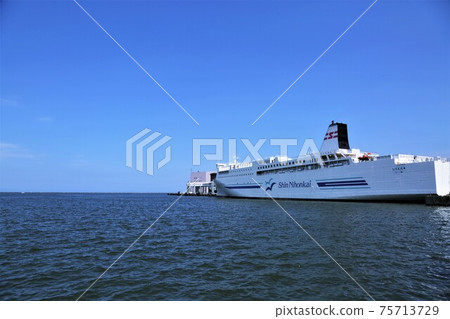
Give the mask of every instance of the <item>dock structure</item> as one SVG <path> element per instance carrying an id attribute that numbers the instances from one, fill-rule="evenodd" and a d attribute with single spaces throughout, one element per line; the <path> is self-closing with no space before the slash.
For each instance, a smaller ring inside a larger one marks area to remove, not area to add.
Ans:
<path id="1" fill-rule="evenodd" d="M 216 176 L 216 172 L 191 172 L 190 176 L 190 180 L 186 183 L 186 194 L 191 195 L 210 196 L 216 194 L 216 190 L 214 180 Z"/>
<path id="2" fill-rule="evenodd" d="M 443 196 L 435 195 L 430 195 L 426 196 L 425 202 L 427 206 L 450 206 L 450 195 Z"/>

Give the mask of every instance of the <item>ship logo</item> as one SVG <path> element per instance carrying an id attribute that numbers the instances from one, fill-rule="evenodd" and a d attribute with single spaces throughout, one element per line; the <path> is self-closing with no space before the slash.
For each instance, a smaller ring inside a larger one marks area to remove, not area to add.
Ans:
<path id="1" fill-rule="evenodd" d="M 272 191 L 273 186 L 277 183 L 276 182 L 272 182 L 273 178 L 272 177 L 269 181 L 265 181 L 265 184 L 266 186 L 269 185 L 271 186 L 266 187 L 265 191 Z"/>

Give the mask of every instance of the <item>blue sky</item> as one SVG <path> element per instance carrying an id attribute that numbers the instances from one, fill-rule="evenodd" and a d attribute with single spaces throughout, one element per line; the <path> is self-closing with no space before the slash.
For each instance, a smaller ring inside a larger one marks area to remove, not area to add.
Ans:
<path id="1" fill-rule="evenodd" d="M 350 146 L 382 154 L 407 153 L 450 157 L 450 96 L 449 1 L 379 1 L 255 126 L 251 124 L 373 1 L 78 1 L 92 16 L 198 120 L 199 126 L 186 116 L 72 0 L 55 1 L 1 1 L 1 28 L 0 191 L 65 191 L 146 192 L 183 190 L 191 170 L 214 169 L 214 162 L 192 167 L 192 138 L 248 138 L 255 142 L 260 138 L 312 138 L 321 142 L 330 120 L 348 123 Z M 125 166 L 125 141 L 146 127 L 171 136 L 172 160 L 152 177 Z M 261 150 L 264 156 L 277 154 L 278 149 L 267 145 Z M 248 153 L 238 143 L 238 155 L 242 160 Z M 299 152 L 299 146 L 289 150 L 294 155 Z"/>

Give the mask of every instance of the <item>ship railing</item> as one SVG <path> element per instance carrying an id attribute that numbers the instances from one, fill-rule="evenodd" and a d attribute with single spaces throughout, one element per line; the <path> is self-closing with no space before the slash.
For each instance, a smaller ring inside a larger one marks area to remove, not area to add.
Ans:
<path id="1" fill-rule="evenodd" d="M 394 160 L 396 164 L 404 164 L 415 163 L 430 162 L 439 160 L 443 160 L 439 157 L 425 156 L 412 155 L 406 154 L 397 154 L 390 157 L 394 159 Z"/>
<path id="2" fill-rule="evenodd" d="M 349 165 L 350 158 L 346 156 L 336 156 L 332 159 L 328 157 L 324 160 L 321 153 L 317 153 L 306 156 L 300 157 L 295 160 L 292 159 L 285 162 L 270 164 L 259 167 L 257 173 L 258 175 L 269 174 L 283 174 L 281 173 L 300 171 L 316 169 Z"/>
<path id="3" fill-rule="evenodd" d="M 244 168 L 248 168 L 253 166 L 253 163 L 251 162 L 243 162 L 241 163 L 236 163 L 220 164 L 216 165 L 219 172 L 222 171 L 227 171 L 231 170 Z"/>
<path id="4" fill-rule="evenodd" d="M 258 160 L 254 161 L 259 165 L 264 166 L 276 165 L 279 166 L 294 165 L 303 164 L 320 163 L 334 161 L 349 158 L 346 154 L 338 150 L 338 151 L 323 153 L 311 153 L 302 155 L 295 158 L 281 158 L 278 156 Z"/>
<path id="5" fill-rule="evenodd" d="M 377 160 L 389 159 L 392 159 L 393 158 L 392 155 L 381 155 L 383 156 L 379 156 L 378 155 Z"/>
<path id="6" fill-rule="evenodd" d="M 421 156 L 415 155 L 401 154 L 398 154 L 394 155 L 385 155 L 377 157 L 377 160 L 390 159 L 394 159 L 395 163 L 398 164 L 418 163 L 425 162 L 440 161 L 438 160 L 445 162 L 450 162 L 450 158 L 443 158 L 438 156 L 434 157 L 430 156 Z"/>

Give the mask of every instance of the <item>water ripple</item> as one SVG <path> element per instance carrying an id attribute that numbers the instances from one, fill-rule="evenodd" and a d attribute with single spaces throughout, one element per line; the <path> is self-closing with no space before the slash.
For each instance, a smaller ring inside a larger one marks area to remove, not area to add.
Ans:
<path id="1" fill-rule="evenodd" d="M 83 298 L 87 300 L 367 300 L 365 293 L 271 201 L 253 200 L 187 197 L 181 199 L 122 259 L 109 270 Z M 2 193 L 0 197 L 1 230 L 0 265 L 0 300 L 75 300 L 171 203 L 176 198 L 160 194 L 14 194 Z M 425 207 L 421 205 L 322 202 L 280 201 L 286 210 L 325 247 L 330 254 L 377 300 L 448 300 L 450 296 L 448 285 L 450 277 L 450 209 Z"/>

